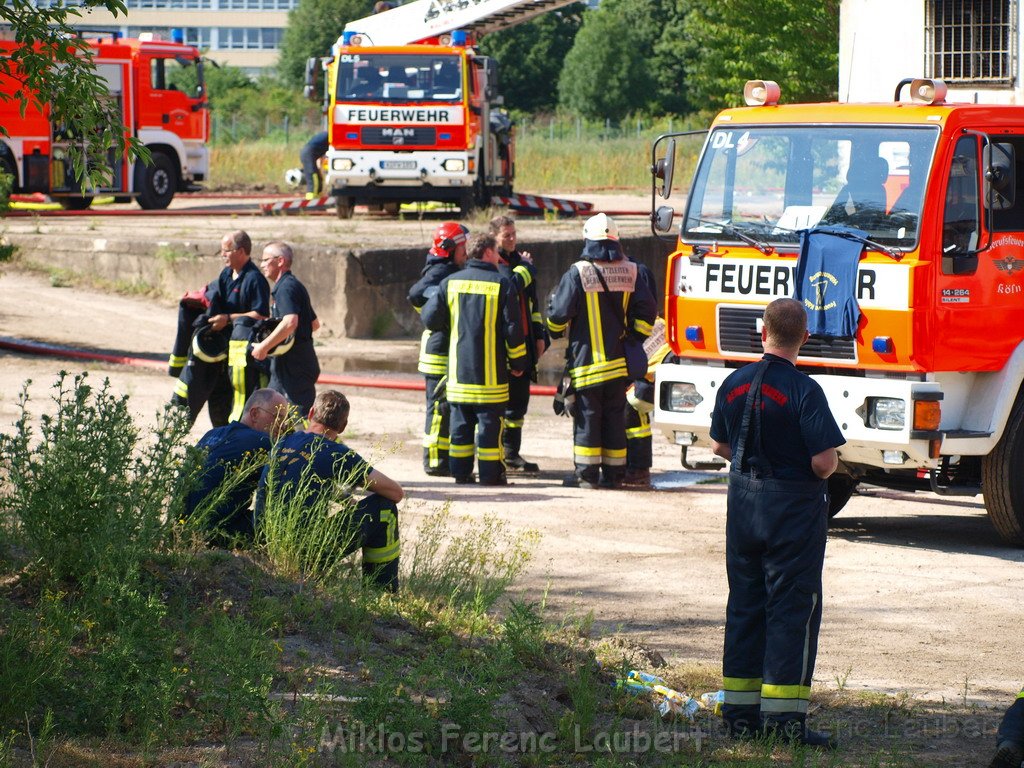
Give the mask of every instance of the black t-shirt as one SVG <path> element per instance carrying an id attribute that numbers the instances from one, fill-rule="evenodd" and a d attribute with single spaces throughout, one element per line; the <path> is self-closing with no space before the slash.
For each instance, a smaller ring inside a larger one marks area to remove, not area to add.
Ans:
<path id="1" fill-rule="evenodd" d="M 299 320 L 295 335 L 296 341 L 307 341 L 312 339 L 312 323 L 316 319 L 316 315 L 312 308 L 308 292 L 299 280 L 289 271 L 283 274 L 277 282 L 272 292 L 274 300 L 273 316 L 279 318 L 292 314 L 297 315 Z"/>
<path id="2" fill-rule="evenodd" d="M 763 447 L 774 477 L 781 480 L 816 480 L 809 461 L 813 456 L 830 448 L 838 447 L 846 442 L 830 410 L 821 386 L 786 359 L 767 353 L 763 358 L 771 361 L 761 386 L 763 408 L 762 415 Z M 735 371 L 726 378 L 717 394 L 710 432 L 712 440 L 729 444 L 735 456 L 747 394 L 758 365 L 751 364 Z M 753 417 L 744 457 L 744 471 L 749 467 L 748 458 L 757 455 L 756 431 Z"/>
<path id="3" fill-rule="evenodd" d="M 224 268 L 218 278 L 217 284 L 218 288 L 216 297 L 212 301 L 211 315 L 224 313 L 239 314 L 254 311 L 264 317 L 268 317 L 270 312 L 270 288 L 267 280 L 256 265 L 250 259 L 241 269 L 237 278 L 233 277 L 233 270 L 229 267 Z"/>

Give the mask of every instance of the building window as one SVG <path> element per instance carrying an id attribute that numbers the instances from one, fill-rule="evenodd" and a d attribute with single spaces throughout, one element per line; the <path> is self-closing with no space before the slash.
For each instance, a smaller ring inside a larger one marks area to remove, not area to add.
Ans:
<path id="1" fill-rule="evenodd" d="M 283 30 L 276 28 L 226 28 L 222 27 L 219 31 L 219 49 L 279 49 Z"/>
<path id="2" fill-rule="evenodd" d="M 930 77 L 938 78 L 955 85 L 977 84 L 982 85 L 1013 86 L 1015 77 L 1017 52 L 1016 38 L 1017 18 L 1017 0 L 930 0 L 927 4 L 926 35 L 926 68 Z"/>

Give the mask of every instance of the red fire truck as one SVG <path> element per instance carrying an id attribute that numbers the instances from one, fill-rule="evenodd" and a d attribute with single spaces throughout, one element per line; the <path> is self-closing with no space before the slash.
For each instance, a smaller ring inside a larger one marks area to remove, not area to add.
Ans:
<path id="1" fill-rule="evenodd" d="M 680 361 L 658 366 L 655 421 L 665 435 L 681 448 L 685 466 L 689 447 L 708 447 L 710 419 L 719 387 L 731 370 L 760 358 L 763 308 L 775 298 L 801 295 L 812 316 L 853 295 L 859 316 L 851 332 L 813 334 L 801 350 L 798 365 L 820 383 L 847 442 L 839 449 L 840 469 L 829 481 L 832 514 L 840 510 L 860 483 L 900 489 L 929 489 L 942 495 L 983 495 L 989 518 L 1003 539 L 1024 545 L 1024 169 L 1024 107 L 949 101 L 941 80 L 903 80 L 890 104 L 780 104 L 777 84 L 751 80 L 745 92 L 747 107 L 726 110 L 716 117 L 704 142 L 667 267 L 665 316 L 668 339 Z M 826 229 L 854 239 L 855 281 L 829 250 L 817 271 L 799 278 L 798 264 L 802 240 Z M 658 139 L 651 159 L 664 197 L 670 197 L 676 135 Z M 652 212 L 655 232 L 672 231 L 673 208 L 664 204 Z M 899 96 L 908 84 L 912 99 Z"/>
<path id="2" fill-rule="evenodd" d="M 455 4 L 438 0 L 416 0 L 388 11 L 349 23 L 326 63 L 326 110 L 330 144 L 325 161 L 325 190 L 335 197 L 338 217 L 349 218 L 356 203 L 378 205 L 395 212 L 403 202 L 424 201 L 454 202 L 464 210 L 487 205 L 494 195 L 511 195 L 514 176 L 514 131 L 511 121 L 500 108 L 496 62 L 475 52 L 474 43 L 484 34 L 503 29 L 568 4 L 573 0 L 476 0 Z"/>
<path id="3" fill-rule="evenodd" d="M 137 39 L 121 39 L 113 35 L 88 41 L 97 72 L 108 84 L 110 96 L 119 107 L 126 137 L 136 137 L 151 153 L 152 163 L 131 162 L 125 157 L 108 157 L 110 176 L 102 186 L 83 188 L 68 157 L 68 148 L 77 140 L 73 131 L 64 131 L 50 119 L 49 108 L 29 105 L 23 116 L 18 98 L 0 99 L 0 121 L 7 135 L 0 134 L 0 169 L 14 178 L 12 194 L 45 193 L 68 209 L 85 209 L 97 194 L 110 194 L 123 201 L 135 198 L 144 209 L 166 209 L 176 192 L 189 190 L 208 175 L 209 113 L 202 72 L 202 61 L 197 48 L 144 35 Z M 198 83 L 194 93 L 186 93 L 176 87 L 176 70 L 195 67 L 196 75 L 188 80 Z M 0 91 L 11 97 L 23 88 L 16 70 L 10 75 L 0 75 Z M 21 43 L 0 40 L 0 55 L 8 59 Z"/>

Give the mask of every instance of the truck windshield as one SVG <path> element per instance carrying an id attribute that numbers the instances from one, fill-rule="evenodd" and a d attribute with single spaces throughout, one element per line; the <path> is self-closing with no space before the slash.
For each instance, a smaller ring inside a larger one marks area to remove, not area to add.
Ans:
<path id="1" fill-rule="evenodd" d="M 939 132 L 934 127 L 874 126 L 728 126 L 716 128 L 710 135 L 697 172 L 682 226 L 682 237 L 689 241 L 742 239 L 740 233 L 764 243 L 798 244 L 800 230 L 820 225 L 844 226 L 864 231 L 871 240 L 909 250 L 916 243 L 926 182 Z"/>
<path id="2" fill-rule="evenodd" d="M 445 55 L 356 54 L 343 54 L 340 58 L 336 97 L 339 101 L 384 103 L 422 101 L 441 103 L 462 101 L 463 83 L 461 60 L 459 56 Z"/>

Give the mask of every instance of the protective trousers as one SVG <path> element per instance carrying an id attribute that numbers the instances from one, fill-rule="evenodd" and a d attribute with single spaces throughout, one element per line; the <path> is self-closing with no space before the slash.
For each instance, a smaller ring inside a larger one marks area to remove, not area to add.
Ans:
<path id="1" fill-rule="evenodd" d="M 204 407 L 208 403 L 210 421 L 213 427 L 223 426 L 228 423 L 232 405 L 232 391 L 225 361 L 209 363 L 190 356 L 175 386 L 172 402 L 178 405 L 187 407 L 190 421 L 193 425 Z"/>
<path id="2" fill-rule="evenodd" d="M 485 484 L 499 479 L 506 473 L 502 455 L 502 438 L 504 405 L 485 405 L 465 403 L 451 403 L 450 473 L 454 478 L 472 476 L 474 457 L 474 435 L 480 482 Z"/>
<path id="3" fill-rule="evenodd" d="M 229 344 L 227 365 L 232 392 L 232 404 L 229 421 L 236 421 L 242 418 L 245 402 L 252 393 L 267 382 L 268 377 L 250 354 L 251 327 L 242 326 L 236 323 Z"/>
<path id="4" fill-rule="evenodd" d="M 603 473 L 605 480 L 614 484 L 621 482 L 625 472 L 626 458 L 626 443 L 625 416 L 627 379 L 619 378 L 577 391 L 574 418 L 574 460 L 577 476 L 589 482 L 597 483 Z"/>
<path id="5" fill-rule="evenodd" d="M 511 458 L 519 455 L 521 449 L 522 431 L 530 399 L 531 377 L 527 374 L 520 376 L 509 377 L 509 400 L 505 407 L 504 417 L 505 425 L 503 437 L 503 445 L 506 458 Z"/>
<path id="6" fill-rule="evenodd" d="M 633 469 L 650 469 L 653 465 L 652 432 L 649 412 L 637 410 L 632 404 L 627 404 L 624 414 L 625 420 L 627 451 L 627 467 Z"/>
<path id="7" fill-rule="evenodd" d="M 292 349 L 282 356 L 270 358 L 270 381 L 268 386 L 282 394 L 297 408 L 301 417 L 305 418 L 312 406 L 316 395 L 316 383 L 320 370 L 312 340 L 308 340 L 295 343 Z"/>
<path id="8" fill-rule="evenodd" d="M 397 591 L 400 548 L 397 504 L 378 494 L 370 494 L 356 503 L 348 523 L 341 533 L 339 541 L 340 557 L 345 557 L 361 547 L 363 576 L 366 582 L 391 592 Z"/>
<path id="9" fill-rule="evenodd" d="M 827 530 L 827 486 L 825 480 L 789 481 L 774 479 L 763 446 L 753 452 L 752 469 L 742 471 L 752 413 L 756 414 L 756 436 L 760 442 L 761 384 L 770 362 L 763 361 L 748 390 L 743 420 L 732 460 L 727 499 L 726 561 L 729 586 L 723 660 L 723 719 L 733 732 L 746 733 L 761 727 L 801 730 L 805 721 L 816 655 L 821 616 L 821 579 Z"/>
<path id="10" fill-rule="evenodd" d="M 445 376 L 436 376 L 426 375 L 425 380 L 426 402 L 426 418 L 423 442 L 423 468 L 429 471 L 448 470 L 449 452 L 450 407 L 446 399 L 443 386 L 439 387 Z"/>
<path id="11" fill-rule="evenodd" d="M 997 733 L 998 744 L 1009 740 L 1019 746 L 1024 746 L 1024 689 L 1018 695 L 1015 701 L 1006 712 Z"/>

